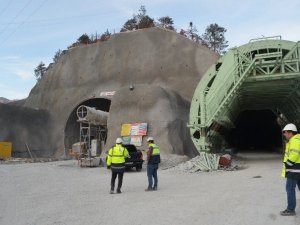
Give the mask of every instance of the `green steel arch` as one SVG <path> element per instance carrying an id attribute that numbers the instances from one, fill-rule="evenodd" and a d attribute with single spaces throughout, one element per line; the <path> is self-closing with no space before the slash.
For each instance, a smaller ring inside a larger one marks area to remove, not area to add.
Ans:
<path id="1" fill-rule="evenodd" d="M 207 71 L 199 83 L 195 91 L 191 104 L 188 127 L 193 141 L 198 151 L 208 151 L 217 146 L 222 148 L 222 138 L 219 131 L 224 127 L 230 129 L 234 127 L 234 121 L 241 112 L 245 110 L 271 110 L 275 113 L 284 117 L 289 121 L 300 125 L 300 75 L 299 68 L 300 42 L 294 42 L 282 40 L 280 36 L 266 38 L 254 39 L 247 44 L 231 49 L 212 66 Z"/>

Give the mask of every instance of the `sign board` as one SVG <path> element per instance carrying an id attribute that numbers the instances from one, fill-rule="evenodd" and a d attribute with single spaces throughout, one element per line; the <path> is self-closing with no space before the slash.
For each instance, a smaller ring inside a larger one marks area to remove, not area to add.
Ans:
<path id="1" fill-rule="evenodd" d="M 143 136 L 147 134 L 147 123 L 135 123 L 131 125 L 131 128 L 130 135 L 134 136 L 139 135 L 139 136 Z"/>
<path id="2" fill-rule="evenodd" d="M 132 144 L 136 146 L 142 146 L 142 137 L 146 135 L 147 135 L 147 123 L 135 123 L 129 124 L 122 124 L 121 129 L 121 135 L 123 138 L 123 143 L 126 144 Z"/>
<path id="3" fill-rule="evenodd" d="M 131 124 L 122 124 L 121 131 L 121 136 L 129 136 L 131 132 Z"/>
<path id="4" fill-rule="evenodd" d="M 131 136 L 130 144 L 132 144 L 136 146 L 142 146 L 142 136 Z"/>
<path id="5" fill-rule="evenodd" d="M 113 96 L 115 93 L 115 91 L 111 91 L 109 92 L 102 92 L 101 91 L 100 96 Z"/>
<path id="6" fill-rule="evenodd" d="M 122 137 L 123 141 L 123 144 L 130 144 L 131 140 L 131 136 L 124 136 Z"/>

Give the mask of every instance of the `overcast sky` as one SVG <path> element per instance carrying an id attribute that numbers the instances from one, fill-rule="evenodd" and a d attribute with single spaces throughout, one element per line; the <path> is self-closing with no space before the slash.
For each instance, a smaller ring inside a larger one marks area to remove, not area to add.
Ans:
<path id="1" fill-rule="evenodd" d="M 216 23 L 228 30 L 225 35 L 230 47 L 238 46 L 247 43 L 250 39 L 255 38 L 281 35 L 283 40 L 300 41 L 300 0 L 294 0 L 216 0 L 154 0 L 148 1 L 138 0 L 64 0 L 0 0 L 0 97 L 11 99 L 17 99 L 26 98 L 36 82 L 34 75 L 34 68 L 42 61 L 47 65 L 51 62 L 55 52 L 59 49 L 63 50 L 73 43 L 83 34 L 100 34 L 108 30 L 113 33 L 119 31 L 127 19 L 131 19 L 133 14 L 137 14 L 141 5 L 145 5 L 148 15 L 156 20 L 163 16 L 169 16 L 174 19 L 174 24 L 177 29 L 186 29 L 191 21 L 197 27 L 199 34 L 203 34 L 207 26 L 212 23 Z"/>

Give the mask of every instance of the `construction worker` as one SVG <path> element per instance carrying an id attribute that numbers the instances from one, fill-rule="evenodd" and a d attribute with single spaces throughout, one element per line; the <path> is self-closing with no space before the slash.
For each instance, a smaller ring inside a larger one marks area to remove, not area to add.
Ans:
<path id="1" fill-rule="evenodd" d="M 157 190 L 158 180 L 157 175 L 158 165 L 160 162 L 160 151 L 159 147 L 155 144 L 154 145 L 154 141 L 153 137 L 148 137 L 147 140 L 149 147 L 148 151 L 147 152 L 147 162 L 148 160 L 147 167 L 148 185 L 147 189 L 144 190 L 147 191 L 152 191 Z M 154 184 L 153 182 L 154 179 Z"/>
<path id="2" fill-rule="evenodd" d="M 107 168 L 112 170 L 111 185 L 110 194 L 114 194 L 115 182 L 117 175 L 118 177 L 118 182 L 117 193 L 120 194 L 122 185 L 124 170 L 125 172 L 125 158 L 130 156 L 129 155 L 128 150 L 124 147 L 122 146 L 122 142 L 123 142 L 122 138 L 117 138 L 116 141 L 116 145 L 111 148 L 108 153 L 107 162 Z"/>
<path id="3" fill-rule="evenodd" d="M 283 135 L 287 141 L 286 146 L 283 162 L 282 176 L 287 178 L 286 179 L 287 204 L 287 208 L 279 213 L 283 216 L 295 216 L 296 200 L 296 196 L 295 189 L 297 184 L 300 191 L 300 134 L 297 134 L 297 127 L 293 124 L 287 124 L 283 129 Z"/>

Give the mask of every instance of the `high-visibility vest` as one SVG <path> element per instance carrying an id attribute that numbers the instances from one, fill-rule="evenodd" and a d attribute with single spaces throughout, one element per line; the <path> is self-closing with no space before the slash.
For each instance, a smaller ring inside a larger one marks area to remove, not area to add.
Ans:
<path id="1" fill-rule="evenodd" d="M 296 134 L 286 143 L 286 147 L 283 162 L 282 175 L 283 177 L 287 177 L 294 178 L 292 177 L 299 178 L 300 176 L 300 134 Z"/>
<path id="2" fill-rule="evenodd" d="M 115 167 L 121 168 L 125 168 L 125 158 L 128 157 L 129 154 L 127 149 L 120 144 L 117 144 L 109 150 L 107 160 L 107 166 L 111 166 L 112 170 Z"/>
<path id="3" fill-rule="evenodd" d="M 154 143 L 150 143 L 149 146 L 149 148 L 152 147 L 152 155 L 150 155 L 150 160 L 149 158 L 148 164 L 156 164 L 160 163 L 160 151 L 159 147 L 155 144 Z"/>

